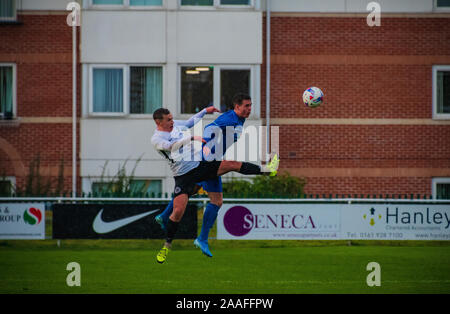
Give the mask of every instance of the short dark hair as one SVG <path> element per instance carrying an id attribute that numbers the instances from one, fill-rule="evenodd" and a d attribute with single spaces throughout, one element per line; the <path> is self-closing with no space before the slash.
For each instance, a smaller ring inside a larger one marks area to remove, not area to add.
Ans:
<path id="1" fill-rule="evenodd" d="M 153 119 L 156 120 L 162 120 L 164 115 L 166 115 L 170 114 L 170 111 L 168 109 L 164 108 L 160 108 L 156 110 L 155 110 L 153 114 Z"/>
<path id="2" fill-rule="evenodd" d="M 237 104 L 237 105 L 241 105 L 244 100 L 251 100 L 251 98 L 248 94 L 242 93 L 238 93 L 232 98 L 232 102 L 233 106 Z"/>

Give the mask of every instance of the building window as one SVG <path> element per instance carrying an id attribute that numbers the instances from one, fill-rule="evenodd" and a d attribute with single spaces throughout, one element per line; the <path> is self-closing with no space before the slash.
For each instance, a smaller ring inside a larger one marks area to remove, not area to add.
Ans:
<path id="1" fill-rule="evenodd" d="M 433 69 L 433 118 L 443 118 L 450 119 L 450 66 L 434 66 Z"/>
<path id="2" fill-rule="evenodd" d="M 204 108 L 213 105 L 214 101 L 213 92 L 213 67 L 205 66 L 207 67 L 181 67 L 181 113 L 194 113 L 198 112 Z"/>
<path id="3" fill-rule="evenodd" d="M 240 93 L 247 93 L 254 99 L 252 84 L 252 66 L 213 66 L 208 65 L 204 66 L 181 66 L 181 114 L 190 114 L 198 112 L 204 108 L 213 105 L 223 111 L 232 109 L 232 99 L 235 94 Z"/>
<path id="4" fill-rule="evenodd" d="M 98 6 L 99 5 L 109 6 L 112 5 L 116 5 L 128 7 L 136 6 L 162 6 L 163 2 L 163 0 L 92 0 L 92 5 Z"/>
<path id="5" fill-rule="evenodd" d="M 9 197 L 13 196 L 15 188 L 15 177 L 0 177 L 0 197 Z"/>
<path id="6" fill-rule="evenodd" d="M 132 6 L 162 6 L 162 0 L 129 0 L 129 5 Z"/>
<path id="7" fill-rule="evenodd" d="M 95 5 L 122 5 L 124 4 L 124 0 L 92 0 L 92 4 Z"/>
<path id="8" fill-rule="evenodd" d="M 247 5 L 247 6 L 251 5 L 251 0 L 220 0 L 220 4 L 223 5 Z"/>
<path id="9" fill-rule="evenodd" d="M 180 0 L 181 2 L 180 1 L 181 6 L 189 6 L 218 7 L 222 6 L 227 7 L 245 7 L 252 6 L 254 0 Z"/>
<path id="10" fill-rule="evenodd" d="M 450 200 L 450 178 L 434 178 L 432 183 L 433 185 L 432 189 L 433 191 L 433 198 L 436 199 L 441 199 Z"/>
<path id="11" fill-rule="evenodd" d="M 157 109 L 162 107 L 162 67 L 130 67 L 130 113 L 135 114 L 152 114 Z"/>
<path id="12" fill-rule="evenodd" d="M 0 64 L 0 118 L 7 119 L 12 119 L 15 114 L 15 65 L 9 64 Z"/>
<path id="13" fill-rule="evenodd" d="M 221 85 L 220 92 L 221 93 L 220 110 L 223 112 L 232 109 L 232 97 L 238 93 L 250 94 L 250 69 L 244 69 L 241 70 L 237 69 L 222 69 L 220 72 Z"/>
<path id="14" fill-rule="evenodd" d="M 450 0 L 436 0 L 436 7 L 441 8 L 450 8 Z"/>
<path id="15" fill-rule="evenodd" d="M 131 189 L 135 194 L 140 195 L 146 195 L 158 197 L 161 197 L 162 191 L 162 180 L 132 180 L 130 185 Z"/>
<path id="16" fill-rule="evenodd" d="M 109 182 L 93 182 L 91 186 L 91 190 L 92 194 L 96 197 L 118 195 L 122 195 L 124 194 L 129 197 L 161 197 L 162 191 L 162 180 L 135 179 L 130 181 L 129 186 L 125 187 L 124 186 L 113 181 Z"/>
<path id="17" fill-rule="evenodd" d="M 96 115 L 112 115 L 114 116 L 128 114 L 151 114 L 158 108 L 162 107 L 163 97 L 163 75 L 161 66 L 140 66 L 118 65 L 111 66 L 105 65 L 92 65 L 90 68 L 90 92 L 89 113 Z"/>
<path id="18" fill-rule="evenodd" d="M 124 111 L 124 86 L 123 69 L 107 69 L 93 68 L 93 112 L 102 113 L 120 113 Z"/>
<path id="19" fill-rule="evenodd" d="M 1 0 L 0 3 L 0 21 L 15 21 L 16 19 L 16 9 L 15 0 Z"/>
<path id="20" fill-rule="evenodd" d="M 213 6 L 214 4 L 214 0 L 181 0 L 181 5 L 186 6 Z"/>

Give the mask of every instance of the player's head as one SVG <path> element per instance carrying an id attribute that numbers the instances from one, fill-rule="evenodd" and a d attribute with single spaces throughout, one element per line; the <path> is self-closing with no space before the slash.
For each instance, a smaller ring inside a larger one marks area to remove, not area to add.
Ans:
<path id="1" fill-rule="evenodd" d="M 232 100 L 235 113 L 241 118 L 248 118 L 251 113 L 251 108 L 252 104 L 251 97 L 248 95 L 243 93 L 239 93 L 234 96 Z"/>
<path id="2" fill-rule="evenodd" d="M 154 110 L 153 117 L 155 122 L 157 126 L 157 129 L 161 131 L 170 132 L 173 130 L 174 120 L 173 122 L 173 117 L 169 110 L 164 108 L 160 108 L 155 111 Z"/>

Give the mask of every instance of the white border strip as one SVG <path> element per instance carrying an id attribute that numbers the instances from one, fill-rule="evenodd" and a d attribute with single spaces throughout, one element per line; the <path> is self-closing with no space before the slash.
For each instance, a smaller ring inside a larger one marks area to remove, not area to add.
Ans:
<path id="1" fill-rule="evenodd" d="M 337 199 L 333 198 L 317 198 L 284 199 L 244 198 L 224 198 L 223 202 L 251 202 L 264 203 L 268 202 L 287 203 L 312 203 L 319 202 L 342 203 L 355 203 L 359 202 L 380 203 L 450 203 L 450 200 L 422 199 L 385 199 L 355 198 L 342 198 Z M 94 201 L 92 202 L 104 201 L 115 202 L 113 201 L 124 202 L 134 202 L 169 201 L 173 198 L 94 198 L 72 197 L 68 197 L 64 198 L 60 197 L 0 197 L 0 202 L 20 201 L 48 201 L 65 202 L 70 201 L 85 202 Z M 191 198 L 189 202 L 208 202 L 210 198 Z"/>

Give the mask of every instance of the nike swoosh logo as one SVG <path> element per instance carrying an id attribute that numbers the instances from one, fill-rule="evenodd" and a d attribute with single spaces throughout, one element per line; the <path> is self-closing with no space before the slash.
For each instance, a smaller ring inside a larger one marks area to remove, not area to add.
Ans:
<path id="1" fill-rule="evenodd" d="M 108 233 L 124 226 L 138 220 L 142 218 L 158 211 L 160 210 L 158 209 L 154 210 L 144 213 L 129 217 L 110 222 L 107 222 L 103 221 L 101 217 L 103 212 L 102 208 L 95 218 L 93 222 L 93 229 L 96 233 L 101 234 Z"/>

